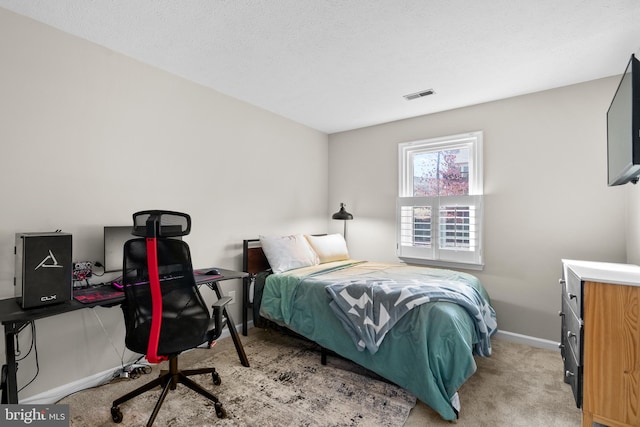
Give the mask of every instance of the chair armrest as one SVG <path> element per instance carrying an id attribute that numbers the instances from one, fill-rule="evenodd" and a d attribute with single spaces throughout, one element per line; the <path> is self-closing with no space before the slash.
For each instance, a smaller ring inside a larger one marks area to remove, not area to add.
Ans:
<path id="1" fill-rule="evenodd" d="M 232 299 L 231 297 L 223 297 L 219 299 L 212 305 L 212 307 L 215 311 L 217 307 L 217 309 L 223 308 L 229 303 L 233 300 Z"/>
<path id="2" fill-rule="evenodd" d="M 210 347 L 212 342 L 218 338 L 221 334 L 223 329 L 226 325 L 226 319 L 227 318 L 223 319 L 223 313 L 226 305 L 232 301 L 232 297 L 222 297 L 212 304 L 213 314 L 213 319 L 214 325 L 213 329 L 209 331 L 207 335 L 207 340 Z"/>

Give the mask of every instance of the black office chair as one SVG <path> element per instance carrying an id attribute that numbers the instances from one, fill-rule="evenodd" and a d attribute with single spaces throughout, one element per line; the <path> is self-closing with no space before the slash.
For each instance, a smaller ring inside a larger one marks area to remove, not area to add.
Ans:
<path id="1" fill-rule="evenodd" d="M 113 422 L 120 423 L 123 418 L 119 405 L 157 386 L 163 386 L 162 391 L 146 426 L 152 425 L 169 390 L 174 390 L 179 382 L 214 402 L 216 414 L 220 419 L 226 417 L 226 413 L 217 397 L 187 377 L 202 374 L 211 374 L 214 384 L 218 385 L 222 382 L 215 368 L 178 370 L 178 355 L 183 351 L 211 343 L 219 337 L 226 321 L 223 317 L 223 308 L 231 299 L 227 297 L 219 299 L 213 306 L 213 317 L 199 292 L 194 277 L 189 247 L 184 241 L 174 238 L 189 234 L 191 226 L 190 215 L 177 212 L 153 210 L 138 212 L 133 215 L 134 224 L 133 235 L 145 237 L 127 241 L 124 246 L 123 279 L 125 298 L 122 308 L 124 313 L 126 331 L 125 344 L 131 350 L 145 355 L 150 364 L 169 360 L 169 370 L 162 370 L 159 377 L 114 401 L 111 408 Z"/>

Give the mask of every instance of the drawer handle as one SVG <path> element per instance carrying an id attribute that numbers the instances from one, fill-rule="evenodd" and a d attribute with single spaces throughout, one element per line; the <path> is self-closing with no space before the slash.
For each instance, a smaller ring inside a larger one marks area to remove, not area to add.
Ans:
<path id="1" fill-rule="evenodd" d="M 564 285 L 566 284 L 566 281 L 565 280 L 561 278 L 560 280 L 559 278 L 559 284 Z"/>
<path id="2" fill-rule="evenodd" d="M 558 346 L 559 349 L 564 349 L 565 347 L 565 345 L 561 343 L 559 343 Z"/>
<path id="3" fill-rule="evenodd" d="M 577 336 L 576 334 L 570 331 L 567 332 L 567 337 L 568 339 L 572 338 L 576 338 Z"/>
<path id="4" fill-rule="evenodd" d="M 568 370 L 566 371 L 565 372 L 565 376 L 568 377 L 572 377 L 576 375 L 572 372 Z"/>
<path id="5" fill-rule="evenodd" d="M 558 314 L 561 318 L 562 317 L 566 315 L 565 314 L 563 311 L 559 311 Z"/>
<path id="6" fill-rule="evenodd" d="M 577 295 L 576 294 L 568 293 L 569 299 L 577 299 Z"/>

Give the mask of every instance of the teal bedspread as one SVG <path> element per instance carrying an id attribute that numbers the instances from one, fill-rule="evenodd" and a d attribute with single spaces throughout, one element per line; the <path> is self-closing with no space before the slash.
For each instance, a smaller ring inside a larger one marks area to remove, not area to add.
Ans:
<path id="1" fill-rule="evenodd" d="M 325 287 L 329 282 L 338 280 L 387 279 L 404 279 L 412 277 L 422 280 L 440 280 L 445 276 L 450 280 L 456 280 L 475 288 L 489 305 L 490 300 L 486 291 L 475 276 L 448 270 L 409 266 L 401 264 L 387 264 L 367 262 L 342 261 L 270 275 L 266 280 L 260 307 L 260 315 L 286 327 L 314 341 L 320 345 L 373 371 L 409 391 L 440 414 L 445 421 L 457 419 L 457 390 L 476 370 L 473 350 L 479 339 L 474 321 L 464 308 L 454 303 L 442 301 L 424 303 L 408 311 L 386 334 L 375 354 L 357 349 L 352 338 L 329 306 L 331 299 Z"/>

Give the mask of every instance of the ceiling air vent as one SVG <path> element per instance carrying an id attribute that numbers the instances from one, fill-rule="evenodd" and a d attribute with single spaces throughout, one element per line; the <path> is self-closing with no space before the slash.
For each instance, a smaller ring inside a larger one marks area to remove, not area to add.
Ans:
<path id="1" fill-rule="evenodd" d="M 431 95 L 435 93 L 433 89 L 428 89 L 422 91 L 410 94 L 404 95 L 403 97 L 407 100 L 412 100 Z"/>

